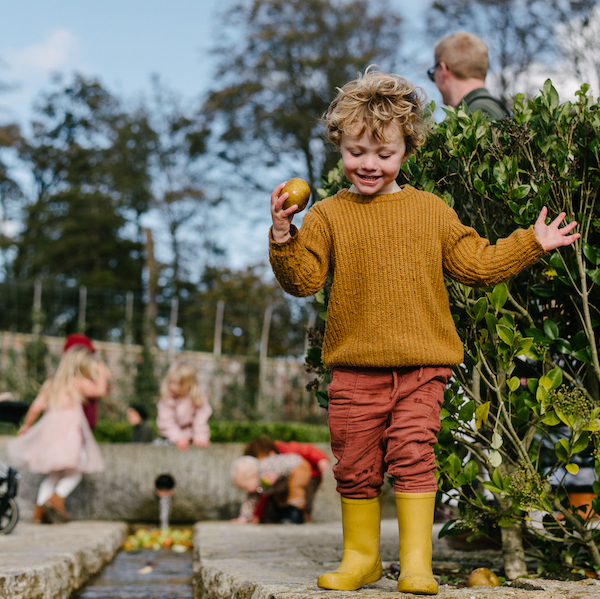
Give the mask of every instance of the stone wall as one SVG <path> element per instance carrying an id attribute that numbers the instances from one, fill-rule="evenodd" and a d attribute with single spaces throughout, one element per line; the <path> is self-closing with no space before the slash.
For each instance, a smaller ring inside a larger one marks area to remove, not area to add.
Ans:
<path id="1" fill-rule="evenodd" d="M 320 411 L 313 394 L 306 391 L 305 386 L 310 377 L 305 373 L 303 360 L 283 358 L 267 358 L 262 388 L 258 394 L 256 408 L 259 417 L 272 420 L 285 418 L 291 404 L 295 410 L 294 417 L 298 419 Z M 97 350 L 112 372 L 111 389 L 101 402 L 101 416 L 112 418 L 123 418 L 127 407 L 133 396 L 133 384 L 142 351 L 142 346 L 93 341 Z M 216 417 L 220 415 L 222 405 L 235 388 L 244 388 L 244 365 L 246 358 L 238 356 L 221 356 L 216 358 L 212 353 L 181 351 L 175 357 L 188 359 L 197 365 L 200 381 L 208 395 Z M 0 332 L 0 393 L 10 391 L 19 399 L 19 385 L 25 380 L 25 346 L 34 339 L 32 335 Z M 61 356 L 64 339 L 56 337 L 42 337 L 49 350 L 46 359 L 47 372 L 51 373 L 55 368 Z M 169 362 L 168 352 L 153 348 L 156 377 L 159 381 L 168 368 Z M 14 389 L 2 385 L 2 379 L 6 380 L 6 368 L 13 370 L 11 380 L 15 380 Z"/>
<path id="2" fill-rule="evenodd" d="M 142 444 L 100 444 L 106 467 L 104 472 L 85 475 L 82 482 L 67 499 L 66 507 L 77 520 L 119 520 L 131 522 L 158 522 L 158 503 L 154 495 L 154 481 L 159 474 L 170 473 L 177 483 L 172 505 L 172 522 L 192 522 L 202 520 L 227 520 L 237 516 L 244 494 L 230 482 L 230 463 L 243 453 L 243 444 L 211 444 L 207 449 L 192 448 L 182 453 L 173 446 Z M 330 469 L 317 493 L 314 506 L 314 521 L 331 521 L 341 518 L 339 496 L 335 489 L 335 481 Z M 43 476 L 19 468 L 20 480 L 17 500 L 22 520 L 30 521 L 38 488 Z M 384 496 L 384 514 L 395 516 L 394 496 L 390 486 L 386 484 Z M 10 466 L 6 450 L 6 443 L 11 437 L 0 437 L 0 461 Z M 332 457 L 329 445 L 317 443 L 318 447 Z"/>

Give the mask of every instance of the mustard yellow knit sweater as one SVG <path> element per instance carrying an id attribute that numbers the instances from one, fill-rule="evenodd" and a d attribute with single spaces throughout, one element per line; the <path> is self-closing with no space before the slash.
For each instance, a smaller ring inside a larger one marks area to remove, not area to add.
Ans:
<path id="1" fill-rule="evenodd" d="M 329 304 L 322 360 L 327 367 L 397 367 L 460 364 L 463 360 L 463 347 L 451 316 L 443 274 L 471 286 L 493 285 L 507 279 L 536 262 L 544 253 L 531 228 L 517 230 L 494 245 L 479 236 L 474 229 L 461 224 L 455 212 L 437 196 L 405 186 L 400 192 L 376 196 L 364 196 L 344 190 L 314 205 L 304 217 L 300 230 L 292 225 L 292 239 L 277 245 L 270 234 L 270 261 L 277 280 L 286 292 L 299 297 L 309 296 L 322 289 L 329 271 L 333 274 L 333 286 Z"/>

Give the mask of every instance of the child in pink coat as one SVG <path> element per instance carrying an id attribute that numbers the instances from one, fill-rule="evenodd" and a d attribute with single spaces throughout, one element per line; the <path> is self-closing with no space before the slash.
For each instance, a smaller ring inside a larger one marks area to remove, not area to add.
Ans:
<path id="1" fill-rule="evenodd" d="M 184 360 L 178 360 L 171 365 L 161 384 L 161 398 L 158 404 L 158 411 L 157 424 L 160 435 L 183 451 L 187 450 L 191 442 L 198 447 L 207 447 L 210 442 L 210 431 L 207 421 L 213 412 L 205 395 L 202 391 L 198 382 L 196 368 L 191 362 Z"/>

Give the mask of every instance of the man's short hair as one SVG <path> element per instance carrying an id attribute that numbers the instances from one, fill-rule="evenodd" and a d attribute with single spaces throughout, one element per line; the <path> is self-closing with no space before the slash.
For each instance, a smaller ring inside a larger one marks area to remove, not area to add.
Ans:
<path id="1" fill-rule="evenodd" d="M 442 37 L 436 44 L 434 51 L 435 63 L 444 62 L 455 77 L 462 80 L 473 78 L 484 80 L 489 66 L 488 49 L 483 40 L 473 33 L 465 31 L 459 31 Z"/>

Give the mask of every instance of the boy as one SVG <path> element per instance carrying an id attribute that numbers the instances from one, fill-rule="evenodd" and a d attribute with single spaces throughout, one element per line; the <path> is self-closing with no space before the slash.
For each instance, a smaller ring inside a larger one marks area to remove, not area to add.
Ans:
<path id="1" fill-rule="evenodd" d="M 323 350 L 323 363 L 332 370 L 328 414 L 332 451 L 337 460 L 333 470 L 341 496 L 344 543 L 343 561 L 336 571 L 319 576 L 319 587 L 350 591 L 379 580 L 382 572 L 379 551 L 380 495 L 385 469 L 393 476 L 400 535 L 400 564 L 399 591 L 435 595 L 439 589 L 431 571 L 431 533 L 437 486 L 433 451 L 445 385 L 452 374 L 450 367 L 463 361 L 463 348 L 451 316 L 443 274 L 471 286 L 493 286 L 533 264 L 547 251 L 572 243 L 579 235 L 567 235 L 577 223 L 558 228 L 565 216 L 563 212 L 548 227 L 545 223 L 547 208 L 543 208 L 534 227 L 519 230 L 492 246 L 472 229 L 461 224 L 455 212 L 437 196 L 395 183 L 402 163 L 424 142 L 426 127 L 422 114 L 422 101 L 414 86 L 403 78 L 368 69 L 364 75 L 342 87 L 324 117 L 328 139 L 341 150 L 344 172 L 352 186 L 312 206 L 298 231 L 291 223 L 296 208 L 281 209 L 288 194 L 279 195 L 284 184 L 277 186 L 271 196 L 270 261 L 282 289 L 295 296 L 310 296 L 322 288 L 330 271 L 333 279 Z"/>
<path id="2" fill-rule="evenodd" d="M 252 440 L 245 446 L 244 455 L 252 456 L 260 460 L 274 455 L 294 453 L 298 454 L 310 464 L 311 468 L 311 477 L 306 489 L 306 504 L 304 510 L 304 522 L 312 522 L 312 509 L 315 494 L 322 481 L 323 475 L 329 468 L 329 458 L 324 452 L 314 445 L 307 443 L 300 443 L 296 441 L 273 441 L 267 435 L 263 435 Z"/>
<path id="3" fill-rule="evenodd" d="M 247 496 L 240 509 L 239 517 L 233 521 L 240 522 L 259 523 L 265 514 L 261 512 L 261 507 L 260 500 L 267 495 L 272 496 L 275 503 L 273 516 L 276 522 L 300 524 L 304 523 L 304 511 L 306 503 L 306 489 L 311 477 L 311 467 L 308 461 L 297 454 L 290 453 L 285 455 L 279 454 L 272 455 L 259 460 L 253 456 L 245 455 L 238 458 L 233 462 L 231 474 L 234 485 L 246 492 Z"/>
<path id="4" fill-rule="evenodd" d="M 133 429 L 132 434 L 132 443 L 151 443 L 153 440 L 153 432 L 151 428 L 147 423 L 147 419 L 148 417 L 146 409 L 140 404 L 132 404 L 128 407 L 127 414 L 127 420 Z"/>
<path id="5" fill-rule="evenodd" d="M 170 507 L 172 498 L 175 491 L 175 479 L 169 474 L 160 474 L 155 480 L 155 495 L 159 502 L 159 518 L 162 531 L 168 529 L 169 525 Z"/>

